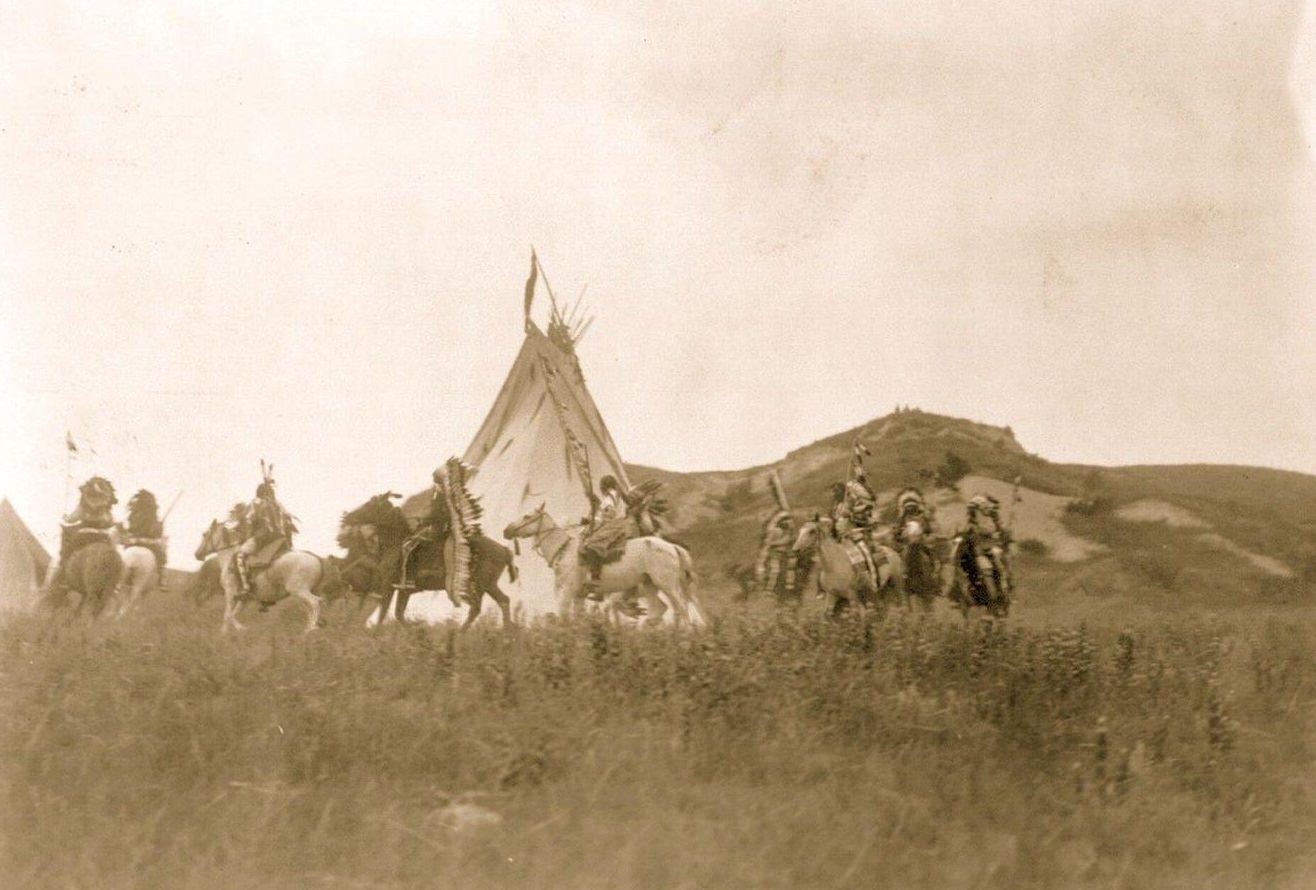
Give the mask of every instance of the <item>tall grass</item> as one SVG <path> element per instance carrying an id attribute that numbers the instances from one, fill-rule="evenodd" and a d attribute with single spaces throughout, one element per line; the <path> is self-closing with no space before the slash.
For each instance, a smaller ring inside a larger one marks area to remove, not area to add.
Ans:
<path id="1" fill-rule="evenodd" d="M 0 885 L 7 887 L 1059 887 L 1300 887 L 1315 874 L 1311 726 L 1316 680 L 1312 633 L 1274 623 L 1244 639 L 1223 626 L 1035 630 L 904 617 L 833 624 L 790 616 L 724 615 L 704 633 L 629 632 L 582 620 L 507 632 L 483 625 L 462 636 L 442 628 L 386 627 L 371 633 L 340 625 L 303 639 L 291 615 L 234 640 L 217 636 L 215 616 L 164 604 L 117 624 L 69 626 L 36 618 L 13 619 L 0 630 L 0 667 L 5 699 L 0 795 Z"/>

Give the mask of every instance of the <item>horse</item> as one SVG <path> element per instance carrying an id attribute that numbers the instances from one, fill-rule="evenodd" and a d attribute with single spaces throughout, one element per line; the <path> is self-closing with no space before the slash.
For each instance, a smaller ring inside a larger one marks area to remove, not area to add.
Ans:
<path id="1" fill-rule="evenodd" d="M 350 541 L 347 528 L 372 526 L 378 555 L 370 557 L 374 564 L 372 593 L 381 599 L 378 616 L 381 624 L 395 595 L 395 619 L 404 622 L 407 603 L 414 589 L 396 589 L 401 579 L 403 544 L 413 531 L 403 511 L 392 501 L 401 496 L 393 492 L 386 492 L 371 498 L 359 507 L 344 514 L 341 523 L 340 543 Z M 499 606 L 506 628 L 514 625 L 509 598 L 497 584 L 505 569 L 513 583 L 518 576 L 510 549 L 481 533 L 471 539 L 472 570 L 471 577 L 474 591 L 462 629 L 469 627 L 481 614 L 483 598 L 488 595 Z M 408 575 L 417 590 L 445 591 L 455 608 L 464 605 L 450 588 L 447 567 L 453 564 L 454 545 L 449 535 L 442 541 L 423 541 L 411 552 Z M 370 562 L 363 554 L 362 566 Z M 348 562 L 353 561 L 353 553 L 349 550 Z"/>
<path id="2" fill-rule="evenodd" d="M 373 614 L 382 598 L 380 593 L 378 537 L 373 525 L 347 525 L 340 528 L 336 541 L 347 553 L 346 557 L 331 556 L 327 558 L 336 565 L 347 591 L 357 596 L 356 613 L 360 613 L 368 601 L 376 602 L 371 609 Z"/>
<path id="3" fill-rule="evenodd" d="M 833 524 L 830 519 L 815 516 L 813 520 L 803 523 L 792 548 L 798 554 L 813 552 L 816 556 L 818 592 L 830 599 L 827 610 L 830 617 L 837 617 L 851 605 L 871 606 L 884 605 L 891 600 L 903 597 L 903 565 L 899 555 L 888 547 L 877 547 L 886 558 L 877 568 L 878 578 L 872 583 L 853 566 L 847 548 L 832 534 Z"/>
<path id="4" fill-rule="evenodd" d="M 655 536 L 628 539 L 619 560 L 602 565 L 597 589 L 608 596 L 607 608 L 614 621 L 625 609 L 625 596 L 633 591 L 646 607 L 645 624 L 661 622 L 667 608 L 657 593 L 665 593 L 671 602 L 675 624 L 701 626 L 706 623 L 695 589 L 696 579 L 691 558 L 685 548 Z M 579 551 L 585 527 L 561 528 L 549 517 L 542 505 L 506 527 L 504 537 L 509 539 L 530 538 L 535 549 L 554 572 L 559 611 L 564 615 L 576 613 L 585 598 L 586 567 L 580 562 Z"/>
<path id="5" fill-rule="evenodd" d="M 137 606 L 147 593 L 157 586 L 159 572 L 163 570 L 157 563 L 155 553 L 149 548 L 139 545 L 132 545 L 122 548 L 121 554 L 123 569 L 119 586 L 119 593 L 121 601 L 116 617 L 121 617 Z"/>
<path id="6" fill-rule="evenodd" d="M 951 577 L 945 594 L 950 601 L 958 606 L 966 619 L 973 608 L 983 608 L 991 617 L 1005 618 L 1008 614 L 1011 603 L 1008 584 L 1002 584 L 996 567 L 991 558 L 978 544 L 977 535 L 967 532 L 961 532 L 952 540 L 950 561 Z"/>
<path id="7" fill-rule="evenodd" d="M 99 616 L 115 593 L 124 569 L 123 557 L 106 534 L 77 548 L 62 565 L 59 580 L 48 587 L 42 601 L 48 608 L 57 609 L 67 604 L 69 593 L 78 592 L 79 598 L 75 613 L 79 615 L 90 602 L 93 616 Z"/>
<path id="8" fill-rule="evenodd" d="M 214 597 L 223 595 L 223 587 L 219 570 L 219 561 L 217 556 L 212 554 L 205 557 L 200 568 L 188 579 L 182 590 L 182 595 L 198 606 Z"/>
<path id="9" fill-rule="evenodd" d="M 308 613 L 307 633 L 319 627 L 322 598 L 337 595 L 342 585 L 334 566 L 309 551 L 287 550 L 277 557 L 254 578 L 252 594 L 242 592 L 234 561 L 241 540 L 239 533 L 217 521 L 212 521 L 194 555 L 202 561 L 210 554 L 216 555 L 217 568 L 225 594 L 225 608 L 221 632 L 246 629 L 238 619 L 238 613 L 248 600 L 254 598 L 264 606 L 271 605 L 292 594 L 306 605 Z"/>
<path id="10" fill-rule="evenodd" d="M 916 519 L 911 519 L 903 524 L 903 536 L 905 543 L 902 556 L 905 567 L 904 588 L 908 596 L 907 604 L 912 604 L 916 599 L 925 612 L 932 609 L 933 600 L 940 592 L 940 568 L 937 556 L 925 534 L 924 524 Z"/>

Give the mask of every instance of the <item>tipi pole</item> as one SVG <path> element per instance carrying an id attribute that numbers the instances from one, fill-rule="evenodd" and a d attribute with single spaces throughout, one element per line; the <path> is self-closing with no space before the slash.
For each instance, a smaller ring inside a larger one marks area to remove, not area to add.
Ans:
<path id="1" fill-rule="evenodd" d="M 65 469 L 64 492 L 62 504 L 63 514 L 67 514 L 69 510 L 69 500 L 72 484 L 72 456 L 77 451 L 77 447 L 71 435 L 71 431 L 66 430 Z"/>
<path id="2" fill-rule="evenodd" d="M 537 259 L 537 254 L 532 245 L 532 254 L 535 258 L 535 262 L 540 274 L 544 281 L 545 287 L 548 292 L 554 315 L 557 315 L 559 311 L 551 284 L 541 261 Z"/>

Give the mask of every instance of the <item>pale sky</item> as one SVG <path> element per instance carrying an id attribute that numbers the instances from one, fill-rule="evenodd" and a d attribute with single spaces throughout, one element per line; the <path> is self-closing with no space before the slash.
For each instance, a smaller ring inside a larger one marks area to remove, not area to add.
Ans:
<path id="1" fill-rule="evenodd" d="M 99 469 L 126 495 L 145 485 L 166 501 L 187 490 L 170 523 L 173 563 L 187 567 L 200 528 L 258 483 L 260 457 L 275 461 L 282 498 L 303 521 L 305 546 L 328 551 L 339 512 L 388 487 L 411 492 L 473 436 L 520 344 L 520 291 L 534 243 L 559 296 L 585 295 L 597 318 L 580 351 L 589 384 L 625 459 L 676 469 L 725 469 L 760 463 L 905 404 L 1013 427 L 1025 447 L 1057 462 L 1241 462 L 1316 472 L 1316 153 L 1316 18 L 1299 3 L 992 2 L 630 3 L 114 3 L 31 0 L 0 13 L 0 489 L 49 543 L 64 502 L 64 430 L 97 450 L 73 465 L 78 481 Z"/>

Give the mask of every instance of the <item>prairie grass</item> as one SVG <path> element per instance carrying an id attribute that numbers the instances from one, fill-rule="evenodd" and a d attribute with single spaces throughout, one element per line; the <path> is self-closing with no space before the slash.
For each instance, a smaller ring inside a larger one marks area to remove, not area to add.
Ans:
<path id="1" fill-rule="evenodd" d="M 4 698 L 0 776 L 0 887 L 290 887 L 799 888 L 1308 887 L 1316 876 L 1312 717 L 1316 696 L 1315 636 L 1309 622 L 1151 624 L 1132 628 L 1030 627 L 907 615 L 829 623 L 787 612 L 725 611 L 704 633 L 632 632 L 582 620 L 508 631 L 484 624 L 461 636 L 446 628 L 388 626 L 368 632 L 340 622 L 304 638 L 292 607 L 234 640 L 217 635 L 218 616 L 174 601 L 113 624 L 68 624 L 28 616 L 0 627 L 0 676 Z"/>

